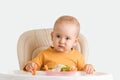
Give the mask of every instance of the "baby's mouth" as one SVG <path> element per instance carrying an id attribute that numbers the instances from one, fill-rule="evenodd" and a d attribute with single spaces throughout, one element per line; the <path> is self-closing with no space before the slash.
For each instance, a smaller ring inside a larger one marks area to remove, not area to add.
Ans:
<path id="1" fill-rule="evenodd" d="M 64 48 L 65 47 L 61 45 L 57 46 L 60 48 Z"/>

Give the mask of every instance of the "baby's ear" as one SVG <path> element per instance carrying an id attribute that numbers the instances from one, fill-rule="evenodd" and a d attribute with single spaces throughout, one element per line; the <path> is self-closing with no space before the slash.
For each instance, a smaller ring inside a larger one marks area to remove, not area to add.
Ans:
<path id="1" fill-rule="evenodd" d="M 78 43 L 79 39 L 78 36 L 75 40 L 74 45 L 75 47 Z"/>
<path id="2" fill-rule="evenodd" d="M 51 39 L 53 42 L 53 32 L 51 32 Z"/>

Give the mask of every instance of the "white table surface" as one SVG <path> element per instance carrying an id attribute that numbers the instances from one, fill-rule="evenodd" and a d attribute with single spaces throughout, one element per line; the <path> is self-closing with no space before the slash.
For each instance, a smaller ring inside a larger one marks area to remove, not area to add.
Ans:
<path id="1" fill-rule="evenodd" d="M 75 75 L 69 76 L 51 76 L 45 75 L 47 74 L 43 71 L 37 71 L 37 74 L 34 76 L 30 73 L 18 70 L 13 70 L 15 71 L 1 72 L 0 73 L 0 80 L 113 80 L 113 78 L 112 74 L 108 73 L 100 72 L 96 72 L 92 74 L 89 75 L 82 72 L 76 72 Z"/>

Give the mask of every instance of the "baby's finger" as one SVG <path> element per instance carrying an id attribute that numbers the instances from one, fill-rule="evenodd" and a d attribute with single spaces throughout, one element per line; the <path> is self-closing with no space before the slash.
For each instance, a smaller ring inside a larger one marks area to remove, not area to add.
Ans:
<path id="1" fill-rule="evenodd" d="M 29 72 L 33 73 L 33 70 L 31 69 L 29 69 Z"/>
<path id="2" fill-rule="evenodd" d="M 94 72 L 94 68 L 90 65 L 88 66 L 86 66 L 85 71 L 87 74 L 92 74 Z"/>
<path id="3" fill-rule="evenodd" d="M 87 66 L 85 70 L 85 71 L 88 75 L 90 72 L 90 68 Z"/>
<path id="4" fill-rule="evenodd" d="M 89 68 L 89 71 L 88 69 L 87 74 L 92 74 L 93 72 L 93 70 Z"/>
<path id="5" fill-rule="evenodd" d="M 32 68 L 32 66 L 26 66 L 26 70 L 30 72 L 31 72 Z"/>
<path id="6" fill-rule="evenodd" d="M 95 70 L 94 68 L 89 68 L 91 69 L 87 72 L 90 74 L 92 74 L 96 71 Z"/>

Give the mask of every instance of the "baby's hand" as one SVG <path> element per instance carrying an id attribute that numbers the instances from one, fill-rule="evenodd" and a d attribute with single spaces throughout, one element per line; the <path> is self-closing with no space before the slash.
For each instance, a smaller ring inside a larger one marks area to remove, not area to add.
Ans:
<path id="1" fill-rule="evenodd" d="M 84 68 L 84 71 L 88 74 L 92 74 L 94 71 L 95 73 L 95 71 L 94 67 L 90 64 L 86 64 Z"/>
<path id="2" fill-rule="evenodd" d="M 30 62 L 32 63 L 28 63 L 25 67 L 24 70 L 32 73 L 32 75 L 35 75 L 36 73 L 37 68 L 37 64 L 33 62 Z"/>

